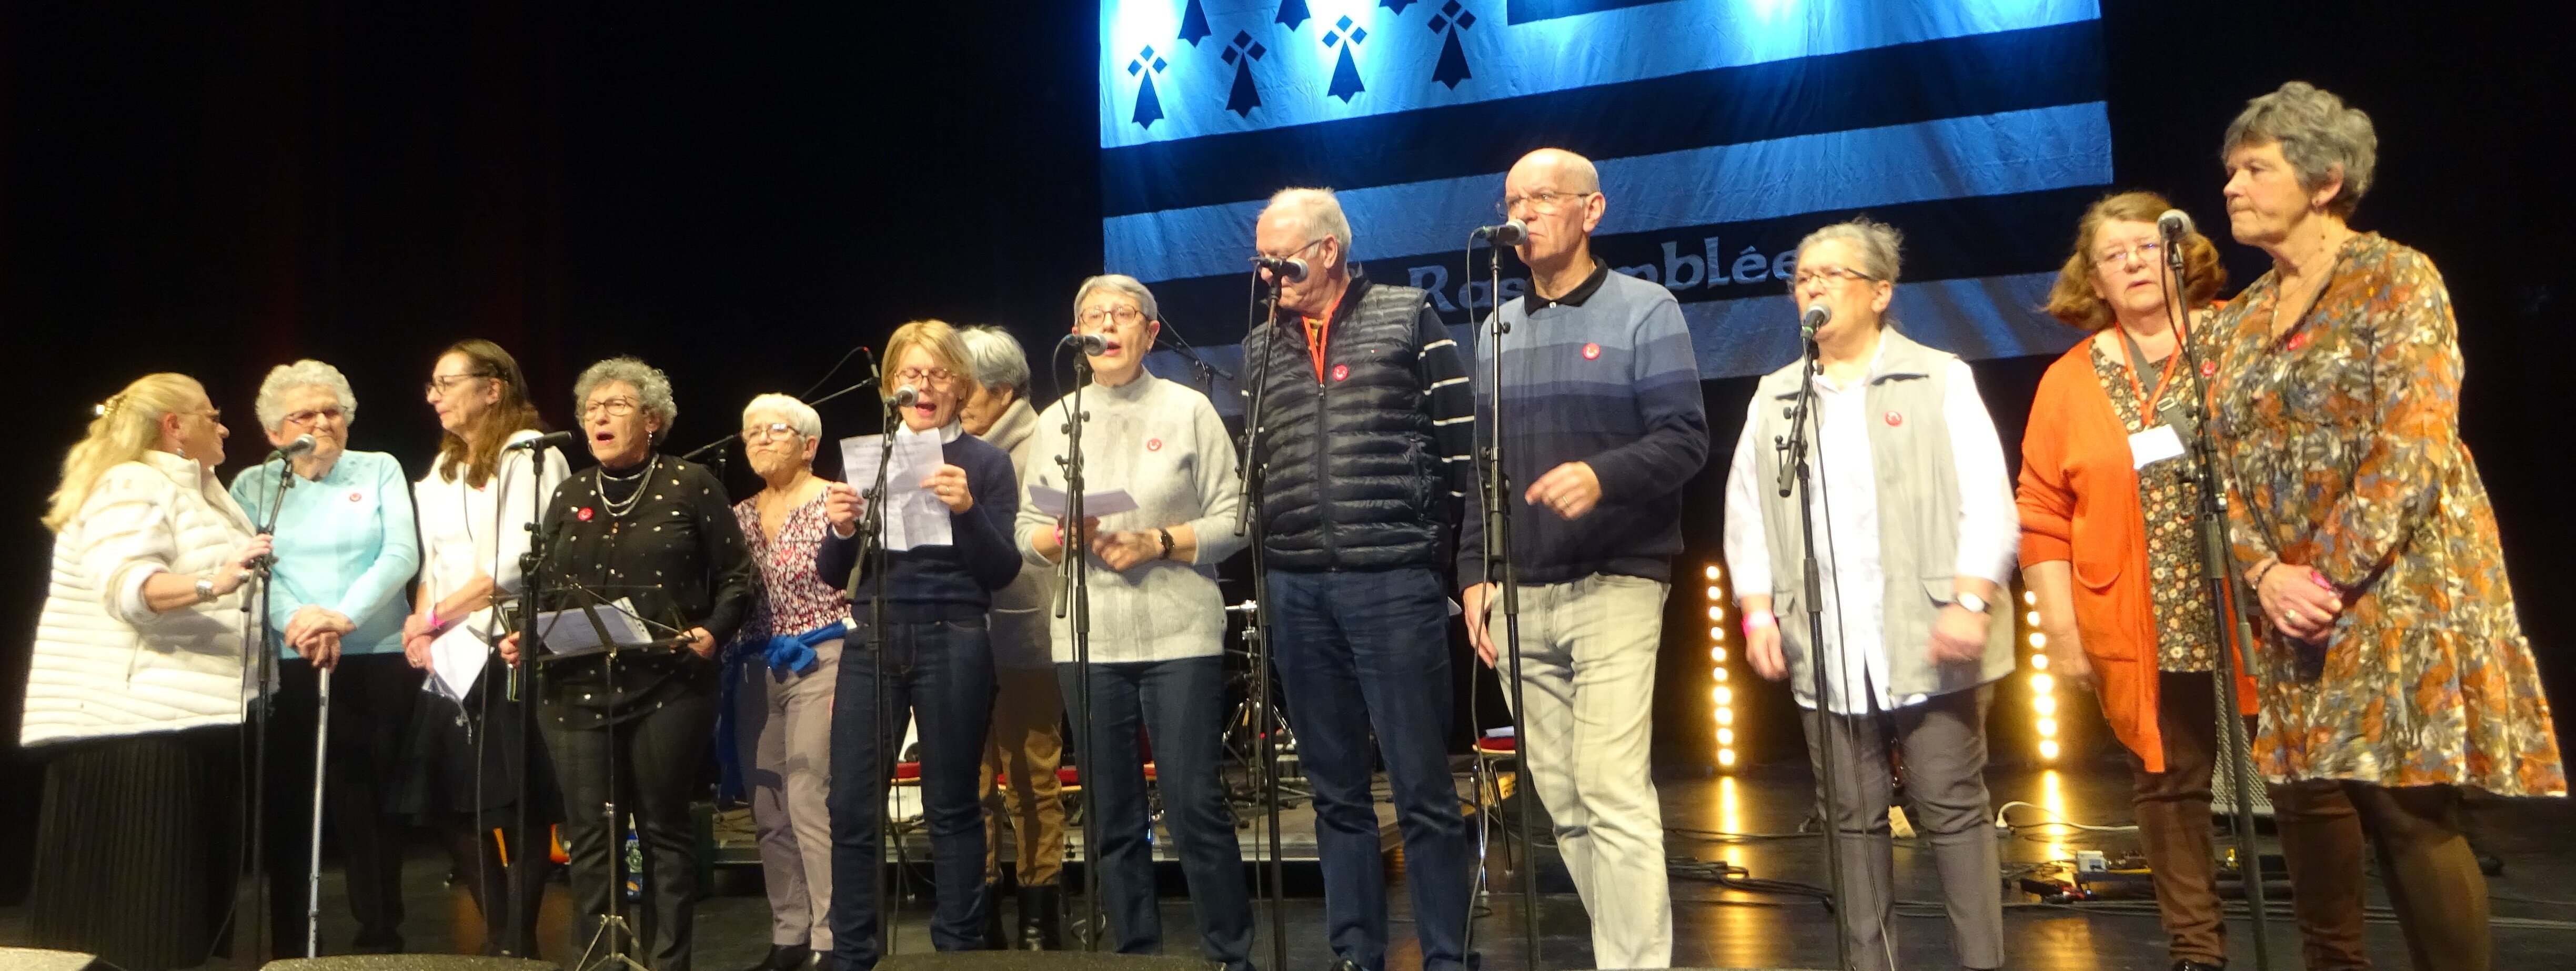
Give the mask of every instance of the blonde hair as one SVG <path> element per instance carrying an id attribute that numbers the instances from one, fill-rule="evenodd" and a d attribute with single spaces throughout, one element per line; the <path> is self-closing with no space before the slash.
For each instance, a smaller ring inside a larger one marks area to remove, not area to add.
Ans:
<path id="1" fill-rule="evenodd" d="M 84 438 L 70 449 L 63 463 L 61 484 L 49 499 L 49 512 L 41 519 L 46 528 L 58 534 L 79 512 L 99 480 L 114 466 L 139 459 L 160 444 L 162 416 L 186 409 L 205 396 L 201 383 L 185 374 L 164 372 L 142 376 L 97 406 Z"/>
<path id="2" fill-rule="evenodd" d="M 886 342 L 884 362 L 887 368 L 897 368 L 907 352 L 917 345 L 932 356 L 940 367 L 950 372 L 957 383 L 952 389 L 962 400 L 982 385 L 972 367 L 972 359 L 958 330 L 948 323 L 935 319 L 925 319 L 906 323 L 896 329 Z M 880 397 L 890 401 L 899 382 L 880 382 Z"/>
<path id="3" fill-rule="evenodd" d="M 2093 289 L 2095 243 L 2101 226 L 2110 220 L 2153 224 L 2171 207 L 2165 198 L 2153 192 L 2135 191 L 2111 195 L 2097 201 L 2080 218 L 2073 251 L 2061 268 L 2043 311 L 2068 325 L 2094 332 L 2110 326 L 2115 319 L 2112 309 Z M 2226 282 L 2226 273 L 2215 245 L 2194 229 L 2183 240 L 2184 265 L 2182 283 L 2184 310 L 2195 311 L 2208 305 Z"/>

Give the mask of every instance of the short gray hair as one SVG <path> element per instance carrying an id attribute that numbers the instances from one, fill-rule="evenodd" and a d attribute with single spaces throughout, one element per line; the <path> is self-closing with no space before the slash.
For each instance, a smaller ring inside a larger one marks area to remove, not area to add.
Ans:
<path id="1" fill-rule="evenodd" d="M 651 435 L 651 442 L 657 444 L 668 434 L 676 421 L 677 413 L 670 383 L 664 372 L 630 356 L 620 356 L 597 362 L 584 370 L 577 378 L 573 393 L 576 416 L 580 415 L 592 392 L 600 385 L 611 382 L 624 382 L 634 388 L 642 409 L 660 418 L 661 429 Z"/>
<path id="2" fill-rule="evenodd" d="M 801 436 L 809 440 L 820 439 L 822 434 L 819 416 L 815 409 L 795 397 L 780 393 L 767 393 L 755 397 L 744 407 L 743 416 L 747 428 L 752 416 L 757 413 L 768 412 L 784 416 L 791 427 Z"/>
<path id="3" fill-rule="evenodd" d="M 1088 278 L 1078 287 L 1073 306 L 1078 324 L 1083 304 L 1095 289 L 1108 289 L 1133 300 L 1146 319 L 1161 322 L 1158 304 L 1153 294 L 1142 282 L 1131 276 L 1120 274 L 1104 274 Z"/>
<path id="4" fill-rule="evenodd" d="M 300 359 L 292 363 L 273 368 L 263 380 L 255 400 L 255 412 L 263 428 L 270 431 L 279 431 L 287 414 L 284 397 L 290 391 L 305 387 L 317 387 L 334 393 L 345 416 L 353 422 L 357 406 L 353 390 L 344 375 L 332 365 L 313 359 Z"/>
<path id="5" fill-rule="evenodd" d="M 1795 249 L 1801 264 L 1807 250 L 1826 241 L 1839 240 L 1849 243 L 1860 252 L 1864 265 L 1861 269 L 1877 281 L 1893 284 L 1898 280 L 1901 268 L 1902 233 L 1895 228 L 1864 216 L 1819 228 L 1803 238 Z"/>
<path id="6" fill-rule="evenodd" d="M 1347 219 L 1333 190 L 1326 188 L 1293 187 L 1280 190 L 1272 196 L 1263 211 L 1264 215 L 1276 211 L 1296 220 L 1304 228 L 1307 244 L 1330 235 L 1336 241 L 1346 263 L 1350 258 L 1353 236 Z"/>
<path id="7" fill-rule="evenodd" d="M 999 326 L 986 324 L 961 328 L 958 333 L 967 350 L 969 368 L 978 384 L 989 390 L 998 387 L 1007 387 L 1023 398 L 1027 397 L 1031 372 L 1024 351 L 1017 339 Z M 1152 306 L 1148 302 L 1145 306 L 1150 316 Z"/>
<path id="8" fill-rule="evenodd" d="M 2338 96 L 2295 79 L 2267 94 L 2249 100 L 2245 109 L 2228 125 L 2220 154 L 2222 160 L 2244 146 L 2277 143 L 2303 189 L 2313 191 L 2341 169 L 2342 188 L 2324 207 L 2338 218 L 2348 218 L 2371 184 L 2375 168 L 2377 142 L 2374 125 L 2366 112 L 2347 106 Z"/>

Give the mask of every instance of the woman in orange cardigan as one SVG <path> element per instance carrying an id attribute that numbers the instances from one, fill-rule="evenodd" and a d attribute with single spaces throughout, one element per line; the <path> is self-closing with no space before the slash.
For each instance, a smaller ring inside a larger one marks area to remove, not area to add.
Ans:
<path id="1" fill-rule="evenodd" d="M 2194 528 L 2200 496 L 2179 455 L 2158 450 L 2164 408 L 2189 404 L 2201 382 L 2187 362 L 2211 360 L 2208 306 L 2225 278 L 2213 244 L 2195 232 L 2184 238 L 2183 297 L 2190 311 L 2181 336 L 2174 332 L 2161 279 L 2164 258 L 2155 222 L 2169 203 L 2151 192 L 2108 196 L 2091 207 L 2079 222 L 2076 245 L 2054 286 L 2047 310 L 2064 323 L 2094 332 L 2053 364 L 2042 379 L 2025 436 L 2018 493 L 2025 583 L 2035 593 L 2051 671 L 2066 682 L 2095 687 L 2110 727 L 2133 754 L 2135 813 L 2176 971 L 2225 967 L 2224 915 L 2214 885 L 2210 786 L 2218 745 L 2213 669 L 2221 650 Z M 2312 955 L 2321 946 L 2359 958 L 2357 926 L 2309 936 Z M 2255 714 L 2253 684 L 2239 679 L 2240 714 Z"/>

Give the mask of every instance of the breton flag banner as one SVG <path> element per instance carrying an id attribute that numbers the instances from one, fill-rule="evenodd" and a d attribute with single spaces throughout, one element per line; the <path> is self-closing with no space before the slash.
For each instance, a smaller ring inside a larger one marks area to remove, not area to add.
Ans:
<path id="1" fill-rule="evenodd" d="M 2082 210 L 2113 181 L 2099 12 L 2093 0 L 1102 0 L 1099 87 L 1106 270 L 1136 276 L 1156 292 L 1167 326 L 1221 368 L 1231 368 L 1251 310 L 1250 258 L 1255 218 L 1272 192 L 1288 185 L 1333 187 L 1353 225 L 1352 259 L 1376 281 L 1424 288 L 1453 327 L 1481 319 L 1492 307 L 1483 245 L 1467 254 L 1468 232 L 1498 220 L 1504 173 L 1528 149 L 1559 146 L 1594 159 L 1608 203 L 1593 249 L 1613 269 L 1668 286 L 1688 318 L 1703 379 L 1765 373 L 1795 358 L 1795 310 L 1787 295 L 1796 241 L 1815 227 L 1862 213 L 1905 232 L 1905 260 L 1892 315 L 1913 338 L 1972 359 L 2054 353 L 2078 337 L 2038 311 Z M 1503 299 L 1522 293 L 1527 271 L 1505 257 Z M 1191 376 L 1171 353 L 1156 354 L 1158 373 Z M 1235 394 L 1210 395 L 1231 413 Z"/>

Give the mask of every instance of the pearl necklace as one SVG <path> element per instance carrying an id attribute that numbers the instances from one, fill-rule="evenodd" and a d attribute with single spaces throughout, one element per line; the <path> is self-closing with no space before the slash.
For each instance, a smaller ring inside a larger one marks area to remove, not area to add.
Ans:
<path id="1" fill-rule="evenodd" d="M 635 492 L 621 504 L 606 497 L 600 484 L 613 477 L 603 466 L 592 490 L 604 509 L 613 518 L 623 518 L 639 503 L 658 464 L 658 454 L 648 459 L 648 463 L 640 476 L 635 477 L 637 484 Z M 629 481 L 621 476 L 618 481 Z"/>

